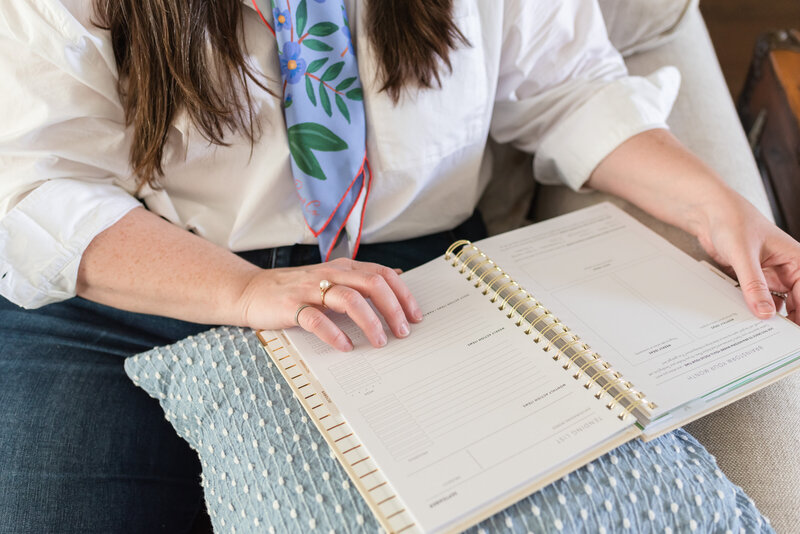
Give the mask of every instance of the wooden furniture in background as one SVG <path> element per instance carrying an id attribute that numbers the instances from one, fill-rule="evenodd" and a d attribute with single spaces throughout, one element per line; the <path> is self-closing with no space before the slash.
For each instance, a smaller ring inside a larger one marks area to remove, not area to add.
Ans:
<path id="1" fill-rule="evenodd" d="M 776 222 L 796 239 L 800 239 L 800 32 L 792 30 L 772 32 L 763 35 L 758 39 L 749 73 L 738 104 L 739 113 L 759 165 Z"/>
<path id="2" fill-rule="evenodd" d="M 800 28 L 800 0 L 700 0 L 700 6 L 731 94 L 735 97 L 741 91 L 748 71 L 753 45 L 763 32 L 789 27 Z"/>

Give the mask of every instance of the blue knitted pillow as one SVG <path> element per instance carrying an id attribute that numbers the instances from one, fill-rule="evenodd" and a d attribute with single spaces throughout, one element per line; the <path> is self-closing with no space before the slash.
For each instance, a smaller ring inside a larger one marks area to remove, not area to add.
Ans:
<path id="1" fill-rule="evenodd" d="M 208 510 L 216 532 L 378 532 L 379 526 L 320 435 L 251 331 L 234 328 L 220 328 L 126 359 L 125 369 L 134 382 L 160 401 L 167 419 L 199 454 L 203 468 L 202 481 Z M 720 472 L 712 456 L 685 431 L 679 430 L 648 443 L 635 439 L 477 525 L 471 532 L 661 532 L 774 532 L 749 498 Z"/>

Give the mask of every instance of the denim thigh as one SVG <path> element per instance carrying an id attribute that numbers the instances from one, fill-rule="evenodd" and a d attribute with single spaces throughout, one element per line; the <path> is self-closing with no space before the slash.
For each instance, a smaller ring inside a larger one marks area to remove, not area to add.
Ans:
<path id="1" fill-rule="evenodd" d="M 187 532 L 203 502 L 199 481 L 200 467 L 195 453 L 177 436 L 155 400 L 133 385 L 124 372 L 122 358 L 203 330 L 207 326 L 124 312 L 76 298 L 34 310 L 23 310 L 0 297 L 0 533 L 89 532 Z"/>

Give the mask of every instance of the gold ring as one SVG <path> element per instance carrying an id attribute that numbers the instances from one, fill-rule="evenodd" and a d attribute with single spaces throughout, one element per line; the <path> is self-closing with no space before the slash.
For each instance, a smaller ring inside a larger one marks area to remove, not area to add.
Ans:
<path id="1" fill-rule="evenodd" d="M 327 292 L 334 284 L 327 280 L 321 280 L 319 285 L 320 289 L 321 301 L 322 308 L 326 308 L 325 301 L 325 297 Z"/>
<path id="2" fill-rule="evenodd" d="M 294 321 L 297 326 L 300 326 L 299 321 L 299 314 L 306 308 L 312 307 L 311 305 L 307 304 L 303 304 L 298 307 L 298 308 L 295 314 Z"/>

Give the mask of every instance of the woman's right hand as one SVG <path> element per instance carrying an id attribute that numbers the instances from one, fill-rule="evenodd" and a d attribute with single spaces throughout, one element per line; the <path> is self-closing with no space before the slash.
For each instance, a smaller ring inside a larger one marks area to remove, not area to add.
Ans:
<path id="1" fill-rule="evenodd" d="M 377 314 L 382 315 L 395 337 L 406 337 L 409 332 L 409 322 L 419 322 L 422 317 L 418 305 L 407 287 L 393 269 L 375 264 L 342 259 L 310 266 L 263 270 L 225 249 L 180 228 L 143 208 L 135 208 L 93 239 L 82 255 L 76 289 L 79 296 L 127 311 L 160 315 L 197 323 L 247 326 L 257 329 L 280 329 L 295 326 L 295 316 L 301 306 L 310 304 L 297 315 L 300 326 L 342 352 L 352 349 L 353 343 L 322 310 L 320 283 L 324 279 L 334 284 L 326 293 L 324 304 L 334 312 L 347 314 L 365 334 L 370 343 L 377 347 L 385 345 L 387 338 Z"/>
<path id="2" fill-rule="evenodd" d="M 422 313 L 416 301 L 395 270 L 381 265 L 346 259 L 337 259 L 327 263 L 298 267 L 261 270 L 251 277 L 238 302 L 243 324 L 255 329 L 280 329 L 296 326 L 295 317 L 301 306 L 308 305 L 297 316 L 298 325 L 341 352 L 353 349 L 353 342 L 322 310 L 320 282 L 327 279 L 332 285 L 325 295 L 325 307 L 335 312 L 345 314 L 360 328 L 373 346 L 382 348 L 388 341 L 378 313 L 383 317 L 394 335 L 401 339 L 410 333 L 409 323 L 422 321 Z M 374 308 L 367 302 L 367 297 L 372 301 Z"/>

